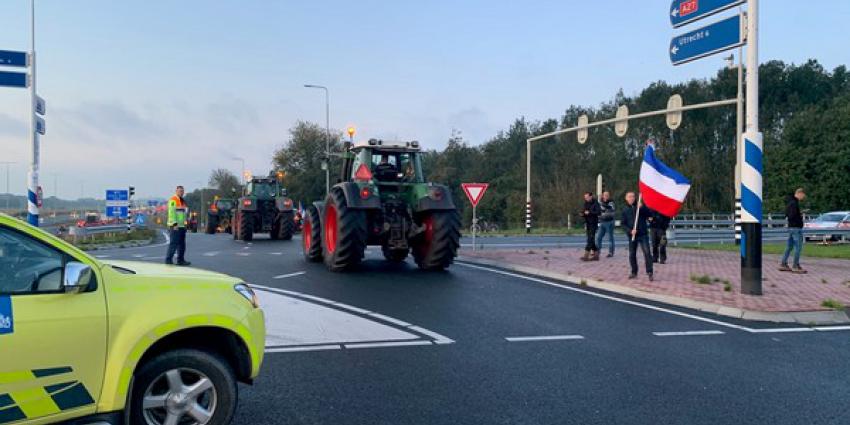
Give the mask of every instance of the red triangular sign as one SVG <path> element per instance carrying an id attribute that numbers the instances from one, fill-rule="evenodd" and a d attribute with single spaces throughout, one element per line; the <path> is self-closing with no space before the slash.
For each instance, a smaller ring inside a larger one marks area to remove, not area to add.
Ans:
<path id="1" fill-rule="evenodd" d="M 488 187 L 488 183 L 462 183 L 461 185 L 466 195 L 473 206 L 477 206 L 486 191 Z"/>

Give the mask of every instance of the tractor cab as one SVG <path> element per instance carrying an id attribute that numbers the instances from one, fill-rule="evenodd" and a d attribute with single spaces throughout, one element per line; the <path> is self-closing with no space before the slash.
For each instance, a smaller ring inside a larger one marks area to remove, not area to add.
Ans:
<path id="1" fill-rule="evenodd" d="M 368 142 L 355 145 L 350 150 L 351 154 L 348 166 L 344 167 L 343 181 L 368 182 L 387 187 L 426 183 L 420 162 L 420 150 L 418 142 L 385 142 L 371 138 Z"/>

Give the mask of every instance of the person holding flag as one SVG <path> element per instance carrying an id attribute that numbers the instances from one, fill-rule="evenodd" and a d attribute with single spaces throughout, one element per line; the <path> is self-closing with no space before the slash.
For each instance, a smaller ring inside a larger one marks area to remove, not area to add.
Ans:
<path id="1" fill-rule="evenodd" d="M 640 195 L 636 203 L 634 201 L 634 193 L 627 194 L 626 200 L 630 207 L 624 211 L 623 224 L 629 230 L 630 242 L 629 246 L 631 271 L 630 279 L 636 277 L 637 272 L 636 249 L 639 244 L 646 260 L 646 267 L 649 279 L 653 280 L 652 260 L 647 236 L 646 221 L 652 213 L 650 209 L 667 218 L 671 219 L 677 215 L 682 208 L 687 194 L 690 188 L 690 181 L 682 175 L 659 160 L 655 155 L 655 149 L 654 142 L 648 141 L 640 171 L 639 183 Z"/>

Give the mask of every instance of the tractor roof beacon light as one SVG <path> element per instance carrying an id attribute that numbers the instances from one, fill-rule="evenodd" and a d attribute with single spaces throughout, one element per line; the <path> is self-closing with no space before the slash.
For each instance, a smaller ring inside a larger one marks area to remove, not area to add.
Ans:
<path id="1" fill-rule="evenodd" d="M 351 126 L 347 128 L 347 133 L 349 136 L 349 138 L 353 138 L 355 134 L 356 131 L 354 127 L 352 126 Z"/>
<path id="2" fill-rule="evenodd" d="M 379 144 L 377 139 L 376 139 L 373 138 L 368 140 L 368 144 L 371 146 L 374 146 Z"/>

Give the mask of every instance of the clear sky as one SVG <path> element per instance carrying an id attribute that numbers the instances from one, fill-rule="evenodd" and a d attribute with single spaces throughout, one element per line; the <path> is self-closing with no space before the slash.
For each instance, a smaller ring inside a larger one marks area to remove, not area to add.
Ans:
<path id="1" fill-rule="evenodd" d="M 670 37 L 685 30 L 672 30 L 667 17 L 670 0 L 542 1 L 410 1 L 134 0 L 37 0 L 38 92 L 48 101 L 47 136 L 42 138 L 42 184 L 48 196 L 54 194 L 53 174 L 57 174 L 59 197 L 102 196 L 105 189 L 136 185 L 139 196 L 168 196 L 176 183 L 191 189 L 206 183 L 210 168 L 225 167 L 238 172 L 241 165 L 231 158 L 241 155 L 254 173 L 267 173 L 272 151 L 286 140 L 288 129 L 299 119 L 324 123 L 324 93 L 301 87 L 306 83 L 328 85 L 331 97 L 331 127 L 340 130 L 355 124 L 359 137 L 418 139 L 427 147 L 442 147 L 455 127 L 472 143 L 482 143 L 522 115 L 534 120 L 558 117 L 569 104 L 594 105 L 612 98 L 619 88 L 631 95 L 655 80 L 679 81 L 713 76 L 724 64 L 721 55 L 675 68 L 669 64 L 667 49 Z M 847 0 L 761 0 L 761 59 L 799 63 L 814 57 L 830 69 L 850 62 L 848 23 L 850 4 Z M 23 194 L 29 154 L 27 92 L 20 89 L 0 88 L 0 161 L 12 161 L 12 193 Z M 29 45 L 29 0 L 0 1 L 0 49 L 25 50 Z M 5 189 L 5 173 L 0 172 L 0 192 Z"/>

